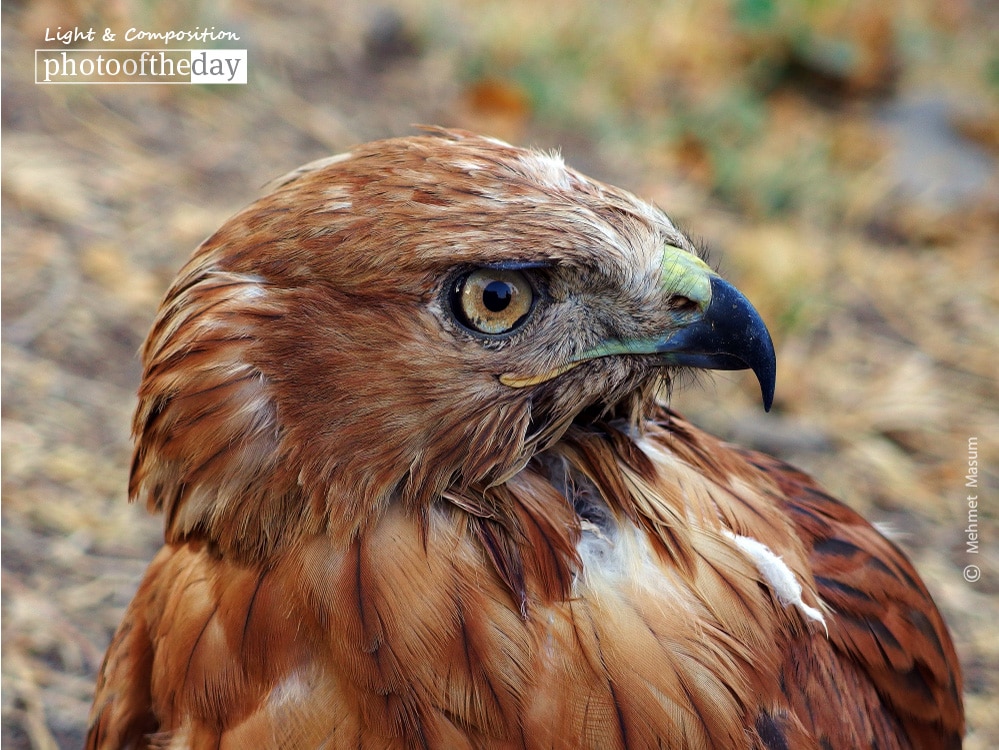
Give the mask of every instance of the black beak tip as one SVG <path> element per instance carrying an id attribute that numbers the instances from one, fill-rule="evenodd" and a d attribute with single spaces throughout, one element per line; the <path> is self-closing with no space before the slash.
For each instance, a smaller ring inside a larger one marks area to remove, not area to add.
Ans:
<path id="1" fill-rule="evenodd" d="M 719 277 L 712 277 L 712 301 L 707 312 L 708 317 L 714 319 L 717 326 L 718 343 L 722 345 L 723 351 L 741 360 L 756 376 L 760 386 L 764 409 L 769 413 L 774 399 L 776 375 L 776 356 L 771 336 L 761 316 L 748 300 L 734 287 Z"/>
<path id="2" fill-rule="evenodd" d="M 775 392 L 776 368 L 775 358 L 773 358 L 764 366 L 754 368 L 754 374 L 756 375 L 761 388 L 762 399 L 765 411 L 769 412 L 772 406 Z"/>
<path id="3" fill-rule="evenodd" d="M 746 298 L 730 284 L 719 277 L 711 277 L 712 300 L 700 319 L 682 328 L 663 342 L 658 350 L 670 364 L 708 369 L 732 370 L 752 369 L 760 385 L 763 404 L 766 411 L 771 409 L 774 397 L 776 376 L 776 355 L 770 334 L 760 315 Z"/>

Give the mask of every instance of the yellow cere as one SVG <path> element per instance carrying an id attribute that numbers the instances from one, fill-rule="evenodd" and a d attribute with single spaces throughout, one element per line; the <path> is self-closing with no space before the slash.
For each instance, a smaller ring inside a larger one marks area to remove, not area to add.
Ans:
<path id="1" fill-rule="evenodd" d="M 710 303 L 711 295 L 710 280 L 716 275 L 712 269 L 697 256 L 674 246 L 667 245 L 664 249 L 662 261 L 662 275 L 663 288 L 671 295 L 677 295 L 685 297 L 696 303 L 703 309 Z"/>

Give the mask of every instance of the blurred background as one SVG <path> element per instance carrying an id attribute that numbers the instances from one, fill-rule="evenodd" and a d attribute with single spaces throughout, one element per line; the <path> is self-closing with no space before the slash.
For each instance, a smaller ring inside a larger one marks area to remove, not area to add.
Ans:
<path id="1" fill-rule="evenodd" d="M 950 624 L 963 663 L 969 726 L 966 748 L 999 747 L 999 522 L 999 329 L 999 5 L 992 0 L 663 0 L 657 2 L 393 0 L 176 2 L 41 0 L 2 4 L 2 332 L 3 336 L 2 741 L 4 748 L 73 748 L 82 742 L 95 673 L 111 635 L 161 537 L 160 520 L 126 502 L 130 417 L 139 376 L 137 352 L 163 293 L 192 248 L 271 180 L 300 164 L 374 138 L 411 133 L 419 122 L 461 127 L 561 152 L 571 166 L 650 198 L 711 249 L 712 260 L 759 308 L 774 334 L 779 363 L 775 408 L 765 416 L 751 375 L 718 372 L 673 395 L 673 405 L 716 434 L 781 455 L 815 474 L 828 488 L 893 533 L 916 563 Z M 249 81 L 245 86 L 36 86 L 33 51 L 55 27 L 161 31 L 215 27 L 241 36 L 227 46 L 248 49 Z M 980 552 L 966 551 L 969 441 L 977 439 Z M 966 581 L 967 565 L 978 565 L 981 579 Z"/>

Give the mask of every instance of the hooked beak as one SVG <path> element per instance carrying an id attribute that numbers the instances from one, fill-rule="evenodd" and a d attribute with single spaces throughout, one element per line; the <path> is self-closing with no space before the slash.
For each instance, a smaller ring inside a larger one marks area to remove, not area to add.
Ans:
<path id="1" fill-rule="evenodd" d="M 710 279 L 710 300 L 703 312 L 692 321 L 655 343 L 654 350 L 666 365 L 683 366 L 705 369 L 730 370 L 752 369 L 760 385 L 765 410 L 769 411 L 774 397 L 776 373 L 776 357 L 771 337 L 761 317 L 748 300 L 733 286 L 714 274 Z"/>
<path id="2" fill-rule="evenodd" d="M 770 334 L 759 314 L 748 300 L 733 286 L 718 276 L 696 256 L 679 248 L 669 246 L 664 250 L 662 291 L 666 297 L 682 296 L 694 304 L 695 310 L 677 321 L 676 327 L 658 336 L 626 340 L 608 340 L 542 375 L 502 374 L 499 380 L 506 385 L 517 388 L 535 385 L 549 380 L 593 359 L 618 355 L 640 355 L 652 357 L 660 365 L 725 370 L 752 369 L 760 385 L 764 408 L 769 412 L 774 396 L 776 373 L 776 357 Z"/>

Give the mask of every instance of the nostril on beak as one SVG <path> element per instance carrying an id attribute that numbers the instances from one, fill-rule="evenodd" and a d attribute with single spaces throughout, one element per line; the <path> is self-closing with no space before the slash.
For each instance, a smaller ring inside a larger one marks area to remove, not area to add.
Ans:
<path id="1" fill-rule="evenodd" d="M 693 300 L 688 297 L 681 295 L 675 295 L 669 299 L 669 307 L 674 310 L 681 312 L 693 312 L 699 309 L 699 305 Z"/>

